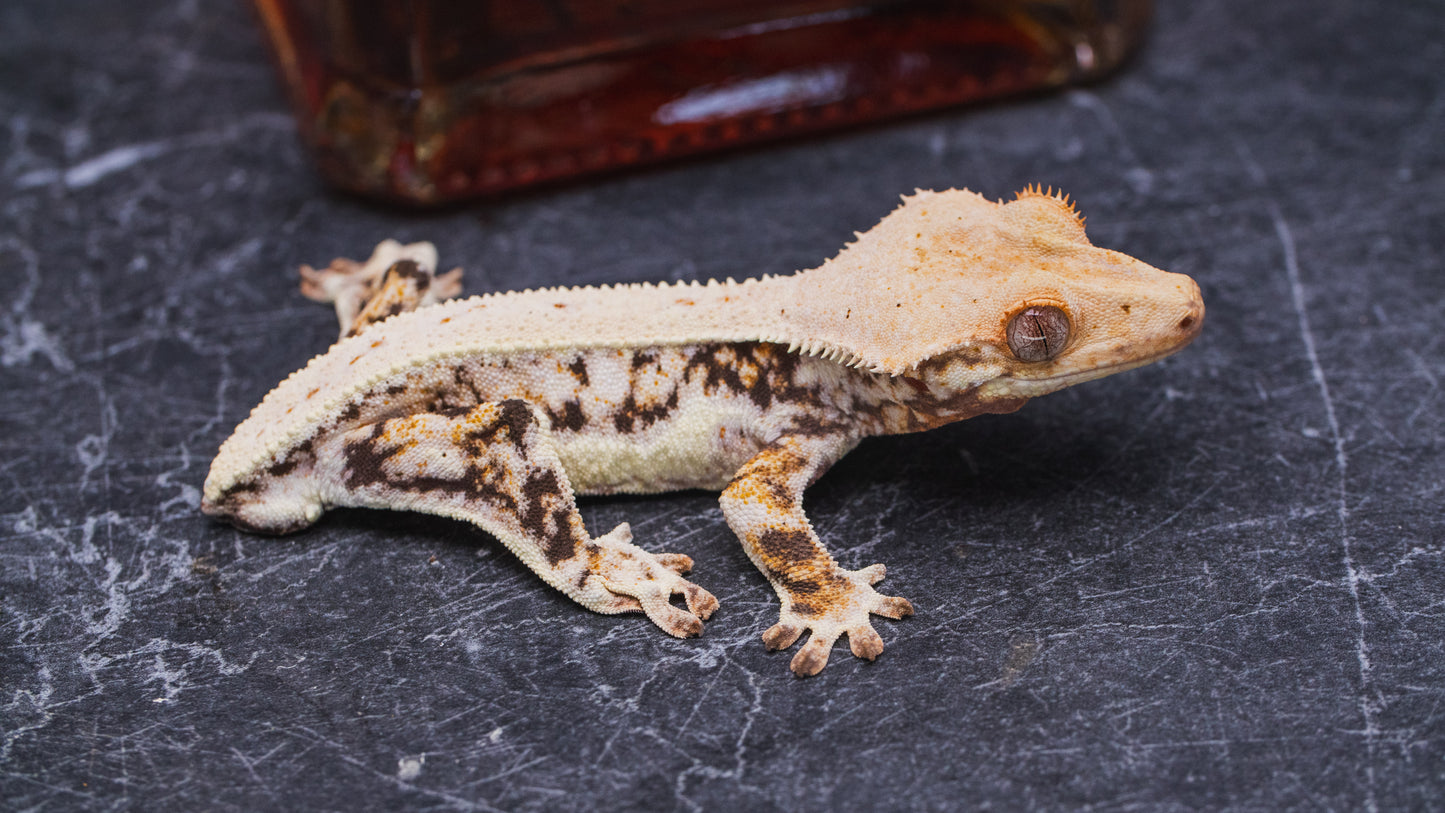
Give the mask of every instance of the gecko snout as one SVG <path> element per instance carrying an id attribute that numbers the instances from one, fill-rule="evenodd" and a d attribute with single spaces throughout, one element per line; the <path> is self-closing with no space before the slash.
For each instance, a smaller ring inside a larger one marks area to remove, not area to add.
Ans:
<path id="1" fill-rule="evenodd" d="M 1190 342 L 1201 332 L 1205 313 L 1205 308 L 1199 287 L 1191 278 L 1185 277 L 1188 283 L 1187 287 L 1182 285 L 1185 301 L 1181 315 L 1177 323 L 1177 328 L 1181 335 L 1182 343 Z"/>

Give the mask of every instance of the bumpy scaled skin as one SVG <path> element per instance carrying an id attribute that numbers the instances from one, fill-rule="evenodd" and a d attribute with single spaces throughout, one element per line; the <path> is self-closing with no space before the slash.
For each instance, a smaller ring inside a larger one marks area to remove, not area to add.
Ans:
<path id="1" fill-rule="evenodd" d="M 303 269 L 305 293 L 337 304 L 343 339 L 274 389 L 223 445 L 205 484 L 202 510 L 252 532 L 287 533 L 309 526 L 330 506 L 355 506 L 420 511 L 469 521 L 496 536 L 549 584 L 602 614 L 641 611 L 670 635 L 697 636 L 718 602 L 682 576 L 693 564 L 685 555 L 651 553 L 632 544 L 627 524 L 593 538 L 577 512 L 574 495 L 692 488 L 720 489 L 724 516 L 781 600 L 780 620 L 762 636 L 769 649 L 784 649 L 811 631 L 791 666 L 801 677 L 821 671 L 837 638 L 846 635 L 854 655 L 873 660 L 884 648 L 869 616 L 901 618 L 914 612 L 908 601 L 874 591 L 884 566 L 845 571 L 827 552 L 801 508 L 804 489 L 865 436 L 919 431 L 987 412 L 1011 412 L 1032 397 L 1150 362 L 1184 347 L 1200 330 L 1204 308 L 1193 281 L 1089 244 L 1080 220 L 1064 199 L 1031 188 L 1006 205 L 964 191 L 920 192 L 825 265 L 791 276 L 722 283 L 537 290 L 439 302 L 459 289 L 458 272 L 434 277 L 435 249 L 386 241 L 365 264 L 340 259 L 324 270 Z"/>

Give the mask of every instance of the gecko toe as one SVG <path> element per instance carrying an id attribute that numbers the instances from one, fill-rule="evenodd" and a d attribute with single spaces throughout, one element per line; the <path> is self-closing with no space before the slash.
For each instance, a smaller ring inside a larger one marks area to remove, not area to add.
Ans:
<path id="1" fill-rule="evenodd" d="M 857 657 L 872 661 L 884 651 L 884 644 L 878 633 L 868 624 L 848 630 L 850 651 Z"/>
<path id="2" fill-rule="evenodd" d="M 719 605 L 717 600 L 709 591 L 689 582 L 684 582 L 683 594 L 689 611 L 699 619 L 706 620 L 715 612 Z"/>
<path id="3" fill-rule="evenodd" d="M 797 625 L 785 623 L 777 623 L 762 634 L 765 646 L 770 652 L 788 648 L 794 644 L 804 631 L 803 627 Z"/>
<path id="4" fill-rule="evenodd" d="M 871 611 L 876 614 L 897 620 L 913 615 L 914 609 L 911 603 L 905 598 L 890 596 L 880 596 Z"/>
<path id="5" fill-rule="evenodd" d="M 857 571 L 857 575 L 865 580 L 870 585 L 875 585 L 885 577 L 886 573 L 886 566 L 880 563 L 862 569 Z"/>
<path id="6" fill-rule="evenodd" d="M 644 612 L 643 604 L 636 598 L 628 595 L 611 594 L 604 605 L 597 607 L 597 611 L 606 614 L 616 614 Z"/>
<path id="7" fill-rule="evenodd" d="M 680 575 L 690 572 L 694 564 L 691 558 L 682 554 L 661 553 L 654 555 L 657 563 Z"/>
<path id="8" fill-rule="evenodd" d="M 790 668 L 797 677 L 808 677 L 818 674 L 827 664 L 834 638 L 822 635 L 815 631 L 808 641 L 791 660 Z"/>
<path id="9" fill-rule="evenodd" d="M 652 622 L 672 636 L 680 638 L 689 638 L 701 636 L 703 629 L 703 623 L 699 618 L 691 613 L 673 606 L 662 597 L 652 597 L 642 601 L 642 608 Z"/>

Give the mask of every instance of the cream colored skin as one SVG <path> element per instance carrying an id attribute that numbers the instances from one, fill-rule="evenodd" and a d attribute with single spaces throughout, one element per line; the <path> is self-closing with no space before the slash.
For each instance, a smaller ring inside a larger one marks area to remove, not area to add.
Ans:
<path id="1" fill-rule="evenodd" d="M 721 490 L 724 515 L 781 600 L 780 621 L 763 635 L 769 648 L 784 648 L 812 632 L 791 663 L 795 674 L 821 671 L 834 642 L 845 634 L 855 655 L 872 660 L 883 648 L 869 614 L 898 618 L 913 612 L 907 601 L 873 591 L 883 566 L 844 571 L 825 549 L 801 509 L 802 490 L 865 436 L 923 430 L 984 412 L 1010 412 L 1032 397 L 1151 362 L 1185 346 L 1200 330 L 1204 310 L 1194 281 L 1090 244 L 1073 209 L 1063 199 L 1029 189 L 1008 205 L 953 191 L 917 194 L 832 260 L 808 272 L 736 283 L 539 290 L 431 304 L 458 288 L 456 272 L 433 279 L 434 248 L 384 243 L 368 263 L 339 261 L 323 271 L 305 270 L 307 295 L 337 304 L 345 338 L 274 389 L 222 447 L 205 485 L 203 510 L 251 530 L 278 533 L 301 529 L 332 505 L 418 510 L 470 521 L 498 537 L 547 582 L 599 613 L 641 611 L 674 636 L 697 635 L 717 600 L 681 576 L 692 564 L 684 555 L 650 553 L 632 544 L 627 524 L 592 538 L 576 510 L 574 494 L 659 491 L 695 487 Z M 1067 318 L 1067 340 L 1043 360 L 1022 361 L 1008 342 L 1008 325 L 1021 310 L 1054 307 Z M 668 603 L 672 594 L 684 595 L 687 611 Z"/>

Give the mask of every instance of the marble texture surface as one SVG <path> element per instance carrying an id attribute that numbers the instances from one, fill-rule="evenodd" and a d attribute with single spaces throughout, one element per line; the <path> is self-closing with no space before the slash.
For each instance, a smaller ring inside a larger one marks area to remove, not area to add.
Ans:
<path id="1" fill-rule="evenodd" d="M 0 666 L 0 807 L 12 809 L 959 809 L 1420 809 L 1445 807 L 1445 511 L 1441 510 L 1445 281 L 1445 9 L 1433 2 L 1162 0 L 1149 48 L 1122 75 L 1102 85 L 426 215 L 381 209 L 327 194 L 308 168 L 255 28 L 241 4 L 167 0 L 85 4 L 21 0 L 0 7 Z M 745 559 L 707 493 L 584 502 L 591 528 L 631 521 L 641 545 L 687 553 L 722 606 L 701 640 L 673 641 L 639 617 L 593 616 L 546 588 L 487 536 L 454 522 L 392 513 L 335 512 L 309 533 L 282 539 L 249 537 L 198 514 L 198 488 L 217 445 L 271 386 L 332 340 L 332 315 L 296 294 L 294 266 L 364 253 L 379 238 L 430 239 L 468 271 L 467 290 L 789 272 L 818 263 L 915 187 L 966 186 L 999 198 L 1032 181 L 1066 188 L 1084 205 L 1094 241 L 1200 280 L 1210 312 L 1197 345 L 1164 363 L 921 436 L 868 441 L 809 492 L 810 514 L 845 566 L 888 563 L 887 590 L 915 602 L 913 619 L 877 623 L 888 651 L 871 665 L 837 652 L 822 676 L 800 681 L 758 639 L 777 613 L 771 590 Z"/>

